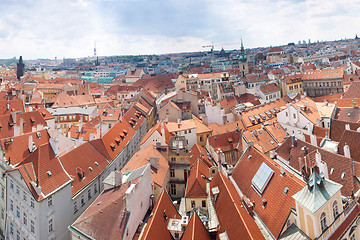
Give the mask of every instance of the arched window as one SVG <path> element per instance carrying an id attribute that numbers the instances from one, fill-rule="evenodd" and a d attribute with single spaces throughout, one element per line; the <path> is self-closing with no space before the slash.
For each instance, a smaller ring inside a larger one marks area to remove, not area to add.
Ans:
<path id="1" fill-rule="evenodd" d="M 321 229 L 322 233 L 323 232 L 325 231 L 327 227 L 326 220 L 326 214 L 323 212 L 320 217 Z"/>
<path id="2" fill-rule="evenodd" d="M 338 206 L 337 201 L 334 201 L 333 206 L 332 205 L 333 212 L 334 220 L 338 217 L 339 213 L 338 210 Z"/>

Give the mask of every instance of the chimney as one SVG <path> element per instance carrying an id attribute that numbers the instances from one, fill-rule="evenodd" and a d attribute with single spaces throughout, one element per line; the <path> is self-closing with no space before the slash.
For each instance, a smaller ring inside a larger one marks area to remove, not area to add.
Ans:
<path id="1" fill-rule="evenodd" d="M 262 207 L 265 208 L 267 204 L 267 200 L 264 198 L 262 201 Z"/>
<path id="2" fill-rule="evenodd" d="M 312 135 L 314 134 L 310 135 L 310 141 L 313 146 L 317 146 L 317 139 L 316 135 Z"/>
<path id="3" fill-rule="evenodd" d="M 97 139 L 99 139 L 101 135 L 100 132 L 100 127 L 97 127 L 97 137 L 96 135 Z"/>
<path id="4" fill-rule="evenodd" d="M 291 136 L 292 147 L 295 147 L 296 145 L 296 139 L 294 135 Z"/>
<path id="5" fill-rule="evenodd" d="M 181 120 L 179 119 L 177 120 L 178 128 L 180 128 L 181 124 Z"/>
<path id="6" fill-rule="evenodd" d="M 159 159 L 158 157 L 152 156 L 151 156 L 149 160 L 150 162 L 151 167 L 156 168 L 154 169 L 158 169 Z"/>
<path id="7" fill-rule="evenodd" d="M 115 171 L 114 170 L 115 180 L 115 185 L 114 187 L 120 186 L 122 185 L 122 181 L 123 175 L 121 171 L 119 170 Z"/>
<path id="8" fill-rule="evenodd" d="M 11 112 L 11 117 L 14 124 L 15 126 L 16 124 L 16 117 L 17 113 L 15 112 Z"/>
<path id="9" fill-rule="evenodd" d="M 78 129 L 80 133 L 82 130 L 82 119 L 80 119 L 79 122 L 78 128 L 80 129 Z"/>
<path id="10" fill-rule="evenodd" d="M 54 152 L 54 153 L 56 157 L 59 153 L 59 140 L 56 138 L 50 138 L 50 141 L 49 141 L 52 148 Z"/>
<path id="11" fill-rule="evenodd" d="M 10 104 L 8 102 L 6 105 L 6 109 L 9 110 L 10 106 Z"/>
<path id="12" fill-rule="evenodd" d="M 160 126 L 161 124 L 161 136 L 164 137 L 165 135 L 164 123 L 162 120 Z"/>
<path id="13" fill-rule="evenodd" d="M 20 134 L 21 136 L 24 132 L 23 133 L 24 119 L 22 118 L 20 118 Z"/>
<path id="14" fill-rule="evenodd" d="M 34 142 L 33 144 L 33 140 L 32 135 L 30 135 L 28 141 L 28 148 L 29 152 L 33 152 L 35 149 L 36 148 Z"/>
<path id="15" fill-rule="evenodd" d="M 350 130 L 350 125 L 348 124 L 345 125 L 345 130 Z"/>
<path id="16" fill-rule="evenodd" d="M 344 156 L 348 158 L 351 158 L 350 150 L 349 146 L 345 143 L 344 148 Z"/>
<path id="17" fill-rule="evenodd" d="M 68 138 L 71 138 L 71 131 L 69 131 L 68 134 Z"/>
<path id="18" fill-rule="evenodd" d="M 38 196 L 40 196 L 42 192 L 41 188 L 38 183 L 38 179 L 36 183 L 32 181 L 31 184 L 34 189 L 36 192 Z"/>
<path id="19" fill-rule="evenodd" d="M 309 102 L 306 100 L 304 101 L 305 105 L 305 109 L 308 110 L 309 108 Z"/>
<path id="20" fill-rule="evenodd" d="M 321 161 L 321 155 L 319 151 L 317 150 L 316 154 L 315 155 L 316 160 L 317 164 L 321 163 L 322 159 Z"/>

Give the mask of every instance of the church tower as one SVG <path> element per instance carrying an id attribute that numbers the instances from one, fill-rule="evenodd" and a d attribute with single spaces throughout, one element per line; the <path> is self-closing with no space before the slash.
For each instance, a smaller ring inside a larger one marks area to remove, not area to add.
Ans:
<path id="1" fill-rule="evenodd" d="M 22 56 L 20 56 L 19 61 L 19 63 L 17 65 L 17 78 L 19 82 L 20 80 L 20 78 L 24 75 L 25 69 L 25 64 L 23 63 Z"/>
<path id="2" fill-rule="evenodd" d="M 242 40 L 241 38 L 241 45 L 240 54 L 238 56 L 239 63 L 239 67 L 242 77 L 246 77 L 244 76 L 249 73 L 249 71 L 247 59 L 247 55 L 246 55 Z"/>

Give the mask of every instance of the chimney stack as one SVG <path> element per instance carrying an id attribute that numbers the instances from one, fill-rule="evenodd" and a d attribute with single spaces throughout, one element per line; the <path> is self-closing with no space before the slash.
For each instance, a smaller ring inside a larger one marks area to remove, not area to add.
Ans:
<path id="1" fill-rule="evenodd" d="M 292 143 L 292 147 L 295 147 L 296 145 L 296 139 L 294 135 L 292 135 L 291 138 Z"/>
<path id="2" fill-rule="evenodd" d="M 316 135 L 312 135 L 314 134 L 310 135 L 310 141 L 313 146 L 317 146 L 317 139 Z"/>
<path id="3" fill-rule="evenodd" d="M 115 185 L 114 187 L 120 186 L 122 185 L 122 181 L 123 175 L 121 171 L 119 170 L 115 171 L 114 170 L 115 178 Z"/>
<path id="4" fill-rule="evenodd" d="M 348 124 L 345 125 L 345 130 L 350 130 L 350 125 Z"/>
<path id="5" fill-rule="evenodd" d="M 154 169 L 158 169 L 159 159 L 158 157 L 152 156 L 151 156 L 149 160 L 150 162 L 151 167 L 156 168 Z"/>
<path id="6" fill-rule="evenodd" d="M 351 158 L 350 150 L 349 146 L 345 143 L 344 148 L 344 156 L 348 158 Z"/>

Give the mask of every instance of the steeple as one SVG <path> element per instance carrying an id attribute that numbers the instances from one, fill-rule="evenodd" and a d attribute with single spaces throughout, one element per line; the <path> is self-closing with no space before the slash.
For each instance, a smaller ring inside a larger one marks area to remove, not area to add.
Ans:
<path id="1" fill-rule="evenodd" d="M 23 63 L 22 56 L 20 56 L 19 61 L 19 63 L 17 65 L 17 78 L 19 82 L 20 80 L 20 78 L 24 75 L 25 69 L 25 64 Z"/>
<path id="2" fill-rule="evenodd" d="M 246 62 L 247 62 L 247 58 L 243 44 L 242 38 L 241 40 L 241 44 L 240 53 L 238 57 L 239 61 L 243 63 Z"/>

